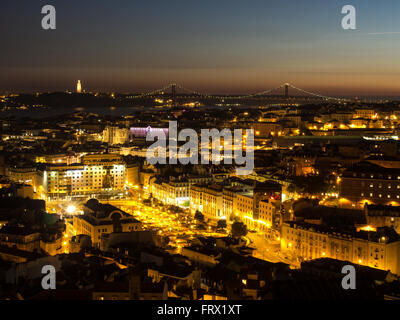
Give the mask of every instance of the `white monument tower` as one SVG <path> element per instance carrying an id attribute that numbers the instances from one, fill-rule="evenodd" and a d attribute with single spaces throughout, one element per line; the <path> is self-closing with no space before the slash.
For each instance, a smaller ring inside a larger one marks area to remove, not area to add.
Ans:
<path id="1" fill-rule="evenodd" d="M 80 80 L 78 80 L 77 85 L 77 90 L 76 88 L 77 93 L 81 93 L 82 91 L 82 86 Z"/>

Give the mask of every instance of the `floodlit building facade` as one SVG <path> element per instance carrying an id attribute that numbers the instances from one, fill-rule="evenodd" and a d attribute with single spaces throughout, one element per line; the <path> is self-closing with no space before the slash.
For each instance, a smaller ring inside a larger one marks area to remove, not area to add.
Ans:
<path id="1" fill-rule="evenodd" d="M 363 208 L 365 204 L 377 204 L 399 206 L 400 204 L 400 169 L 388 168 L 368 162 L 362 162 L 357 164 L 356 164 L 344 172 L 340 184 L 340 205 L 344 207 L 349 206 Z"/>
<path id="2" fill-rule="evenodd" d="M 100 204 L 96 199 L 91 199 L 84 205 L 84 214 L 80 216 L 73 216 L 73 222 L 74 232 L 77 236 L 82 234 L 90 236 L 93 245 L 99 247 L 101 240 L 101 236 L 104 234 L 110 234 L 114 232 L 132 232 L 141 230 L 142 226 L 141 222 L 135 219 L 125 212 L 109 204 Z"/>
<path id="3" fill-rule="evenodd" d="M 151 190 L 153 197 L 165 204 L 179 206 L 189 206 L 191 188 L 198 183 L 205 183 L 211 181 L 211 177 L 192 176 L 190 177 L 186 177 L 179 179 L 172 179 L 168 182 L 162 181 L 155 181 L 151 183 Z M 200 210 L 200 200 L 196 210 Z"/>
<path id="4" fill-rule="evenodd" d="M 45 174 L 45 185 L 47 192 L 48 199 L 70 199 L 75 197 L 93 195 L 99 194 L 103 192 L 113 192 L 114 194 L 124 192 L 126 180 L 126 166 L 123 162 L 121 156 L 113 154 L 103 154 L 101 155 L 90 155 L 84 156 L 81 164 L 65 165 L 49 165 Z"/>
<path id="5" fill-rule="evenodd" d="M 300 222 L 288 222 L 283 224 L 281 234 L 281 249 L 294 255 L 300 257 L 300 260 L 311 260 L 326 257 L 350 262 L 383 270 L 389 270 L 395 274 L 400 275 L 400 237 L 392 228 L 378 228 L 377 231 L 370 231 L 346 232 L 330 228 L 320 225 L 316 225 Z"/>
<path id="6" fill-rule="evenodd" d="M 109 144 L 110 145 L 115 145 L 124 144 L 129 141 L 130 133 L 130 132 L 128 128 L 123 128 L 111 126 L 107 126 L 103 131 L 103 137 L 102 141 Z"/>

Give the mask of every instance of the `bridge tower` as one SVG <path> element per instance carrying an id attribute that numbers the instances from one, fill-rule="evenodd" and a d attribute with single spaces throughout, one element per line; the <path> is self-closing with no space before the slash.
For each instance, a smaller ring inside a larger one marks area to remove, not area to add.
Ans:
<path id="1" fill-rule="evenodd" d="M 172 102 L 172 106 L 175 107 L 176 107 L 177 103 L 176 102 L 176 85 L 174 82 L 171 86 L 171 90 Z"/>

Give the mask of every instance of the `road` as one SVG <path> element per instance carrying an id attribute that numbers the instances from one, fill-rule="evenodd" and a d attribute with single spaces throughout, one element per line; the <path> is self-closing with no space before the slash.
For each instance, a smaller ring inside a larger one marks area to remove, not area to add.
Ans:
<path id="1" fill-rule="evenodd" d="M 265 234 L 259 233 L 255 233 L 249 232 L 246 237 L 250 239 L 251 241 L 250 247 L 254 248 L 253 256 L 257 258 L 275 263 L 280 262 L 285 263 L 297 268 L 299 266 L 296 259 L 287 256 L 281 252 L 280 248 L 280 244 L 276 242 L 272 244 L 265 236 Z"/>
<path id="2" fill-rule="evenodd" d="M 209 236 L 218 237 L 222 237 L 227 236 L 227 233 L 216 232 L 211 226 L 204 230 L 199 230 L 197 222 L 192 215 L 186 211 L 182 213 L 174 213 L 165 206 L 155 207 L 150 207 L 145 205 L 140 201 L 129 199 L 127 200 L 120 200 L 100 201 L 103 203 L 108 203 L 130 214 L 142 222 L 144 230 L 157 230 L 160 236 L 168 237 L 170 241 L 169 244 L 177 254 L 181 248 L 189 245 L 193 243 L 197 237 L 201 236 L 205 237 Z M 257 233 L 249 232 L 246 237 L 249 241 L 249 246 L 254 249 L 253 256 L 260 259 L 276 263 L 281 262 L 298 267 L 298 264 L 294 258 L 285 255 L 281 252 L 279 243 L 272 243 L 261 233 Z M 66 207 L 72 203 L 67 201 L 58 201 L 49 203 L 49 207 Z M 76 202 L 72 204 L 77 207 L 77 214 L 82 208 L 84 202 Z"/>
<path id="3" fill-rule="evenodd" d="M 110 201 L 109 203 L 132 215 L 143 223 L 143 228 L 149 230 L 149 229 L 156 230 L 162 236 L 168 237 L 170 241 L 169 245 L 175 248 L 179 251 L 184 246 L 190 245 L 192 241 L 199 236 L 208 237 L 206 236 L 222 237 L 228 235 L 225 233 L 216 232 L 212 227 L 209 227 L 205 230 L 200 230 L 197 228 L 198 224 L 193 215 L 187 212 L 177 213 L 173 212 L 165 207 L 149 207 L 135 200 L 131 200 L 127 201 Z"/>

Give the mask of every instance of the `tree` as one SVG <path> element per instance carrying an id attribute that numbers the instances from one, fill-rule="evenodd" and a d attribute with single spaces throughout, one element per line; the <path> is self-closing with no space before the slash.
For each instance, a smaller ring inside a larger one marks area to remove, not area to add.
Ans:
<path id="1" fill-rule="evenodd" d="M 292 194 L 296 192 L 296 185 L 292 183 L 291 182 L 287 188 L 287 191 Z"/>
<path id="2" fill-rule="evenodd" d="M 218 221 L 217 228 L 220 229 L 225 229 L 227 227 L 227 223 L 225 219 L 222 219 Z"/>
<path id="3" fill-rule="evenodd" d="M 238 222 L 234 222 L 232 225 L 231 233 L 233 237 L 239 238 L 247 235 L 247 226 L 242 222 L 236 221 Z"/>
<path id="4" fill-rule="evenodd" d="M 151 206 L 152 201 L 149 199 L 144 199 L 143 202 L 143 204 L 147 206 Z"/>
<path id="5" fill-rule="evenodd" d="M 196 220 L 200 222 L 204 222 L 204 216 L 201 212 L 197 210 L 194 217 Z"/>
<path id="6" fill-rule="evenodd" d="M 168 236 L 164 236 L 166 237 L 163 237 L 163 241 L 164 245 L 168 246 L 167 245 L 169 244 L 170 240 L 170 238 Z"/>

